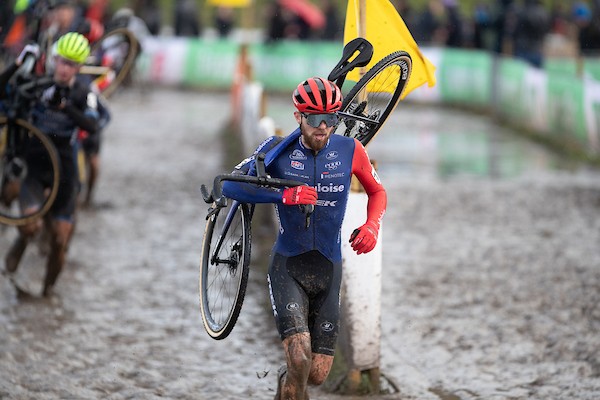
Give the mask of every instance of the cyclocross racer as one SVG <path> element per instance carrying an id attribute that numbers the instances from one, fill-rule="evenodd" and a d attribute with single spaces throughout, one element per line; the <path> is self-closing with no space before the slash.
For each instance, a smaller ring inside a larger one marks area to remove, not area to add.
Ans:
<path id="1" fill-rule="evenodd" d="M 31 122 L 50 138 L 57 149 L 60 159 L 60 182 L 57 196 L 48 214 L 51 243 L 46 269 L 46 275 L 43 288 L 43 295 L 49 295 L 62 269 L 69 241 L 73 230 L 74 216 L 79 183 L 76 159 L 77 144 L 76 135 L 80 128 L 94 135 L 98 128 L 97 96 L 75 78 L 79 69 L 89 54 L 90 47 L 87 39 L 79 33 L 71 32 L 59 37 L 56 48 L 56 69 L 51 77 L 33 78 L 48 83 L 40 98 L 33 103 Z M 20 205 L 25 211 L 38 209 L 48 184 L 47 161 L 36 155 L 35 149 L 30 149 L 27 157 L 28 173 L 22 185 L 19 197 Z M 19 234 L 5 258 L 7 272 L 15 272 L 29 240 L 42 228 L 42 221 L 38 220 L 19 228 Z"/>
<path id="2" fill-rule="evenodd" d="M 339 119 L 336 113 L 342 106 L 342 94 L 334 83 L 322 78 L 311 78 L 299 84 L 293 95 L 293 101 L 297 110 L 293 113 L 300 127 L 283 140 L 275 137 L 269 138 L 256 149 L 255 154 L 266 153 L 265 168 L 268 175 L 303 182 L 307 185 L 279 190 L 243 183 L 227 181 L 223 186 L 223 195 L 247 203 L 275 203 L 279 223 L 279 233 L 274 246 L 268 277 L 272 304 L 276 322 L 286 356 L 287 366 L 281 369 L 276 398 L 308 399 L 307 384 L 322 384 L 331 368 L 338 333 L 340 290 L 342 272 L 341 229 L 353 175 L 357 177 L 368 195 L 367 220 L 350 239 L 352 247 L 358 254 L 367 253 L 375 247 L 382 217 L 386 207 L 386 193 L 370 161 L 365 149 L 357 139 L 331 134 Z M 235 168 L 237 172 L 256 175 L 254 159 L 248 158 Z M 308 218 L 298 205 L 314 204 L 314 211 Z"/>

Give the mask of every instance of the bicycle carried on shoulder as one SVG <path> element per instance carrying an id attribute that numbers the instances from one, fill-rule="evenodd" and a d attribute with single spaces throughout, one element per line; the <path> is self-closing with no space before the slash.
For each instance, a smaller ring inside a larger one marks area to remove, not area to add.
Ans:
<path id="1" fill-rule="evenodd" d="M 29 115 L 32 105 L 32 101 L 38 96 L 40 91 L 48 87 L 52 84 L 51 78 L 45 77 L 40 79 L 18 83 L 12 92 L 12 96 L 7 101 L 3 102 L 0 112 L 0 223 L 11 225 L 23 225 L 41 217 L 50 209 L 58 192 L 59 184 L 60 164 L 58 154 L 53 143 L 45 134 L 29 122 Z M 46 186 L 43 202 L 37 210 L 25 213 L 18 203 L 18 198 L 21 186 L 30 171 L 30 160 L 34 160 L 37 165 L 44 165 L 44 174 Z M 32 56 L 28 56 L 16 74 L 17 79 L 28 74 L 32 67 L 35 60 Z"/>
<path id="2" fill-rule="evenodd" d="M 204 201 L 211 205 L 208 211 L 202 246 L 199 283 L 201 313 L 205 329 L 212 338 L 218 340 L 226 338 L 231 332 L 240 314 L 247 286 L 251 253 L 251 221 L 255 205 L 231 201 L 222 195 L 221 186 L 223 181 L 235 181 L 275 188 L 293 187 L 304 184 L 296 181 L 268 177 L 265 172 L 265 153 L 258 153 L 255 158 L 257 175 L 223 174 L 215 177 L 212 190 L 208 190 L 205 185 L 200 186 Z M 366 146 L 380 130 L 400 99 L 412 68 L 412 61 L 408 53 L 401 51 L 390 54 L 381 60 L 363 75 L 344 98 L 339 116 L 340 122 L 333 133 L 355 138 Z M 346 44 L 341 59 L 331 72 L 328 79 L 335 82 L 341 89 L 349 71 L 367 66 L 373 56 L 373 47 L 366 39 L 358 38 Z M 314 206 L 305 206 L 303 210 L 307 215 L 307 224 Z"/>
<path id="3" fill-rule="evenodd" d="M 342 109 L 338 111 L 341 121 L 333 133 L 355 138 L 365 146 L 372 140 L 381 129 L 399 102 L 409 79 L 412 69 L 412 59 L 408 52 L 402 51 L 396 51 L 383 58 L 366 72 L 343 98 Z M 342 89 L 347 75 L 352 70 L 365 67 L 371 60 L 373 53 L 373 46 L 365 38 L 356 38 L 348 43 L 344 48 L 342 58 L 327 77 Z"/>

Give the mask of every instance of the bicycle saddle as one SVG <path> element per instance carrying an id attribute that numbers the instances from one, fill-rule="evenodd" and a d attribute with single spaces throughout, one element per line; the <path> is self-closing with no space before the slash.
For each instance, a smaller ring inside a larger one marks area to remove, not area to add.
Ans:
<path id="1" fill-rule="evenodd" d="M 335 81 L 344 76 L 354 68 L 366 66 L 370 62 L 373 55 L 373 45 L 367 40 L 361 37 L 358 37 L 347 43 L 344 47 L 342 57 L 338 63 L 329 74 L 328 80 Z M 357 51 L 358 53 L 355 58 L 349 61 L 354 55 Z"/>

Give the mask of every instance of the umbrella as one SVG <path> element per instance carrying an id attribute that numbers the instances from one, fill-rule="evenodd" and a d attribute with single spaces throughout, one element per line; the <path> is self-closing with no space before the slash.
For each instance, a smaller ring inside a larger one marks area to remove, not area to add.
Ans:
<path id="1" fill-rule="evenodd" d="M 279 3 L 282 7 L 287 9 L 301 18 L 313 29 L 321 29 L 325 24 L 325 15 L 318 7 L 306 0 L 279 0 Z"/>

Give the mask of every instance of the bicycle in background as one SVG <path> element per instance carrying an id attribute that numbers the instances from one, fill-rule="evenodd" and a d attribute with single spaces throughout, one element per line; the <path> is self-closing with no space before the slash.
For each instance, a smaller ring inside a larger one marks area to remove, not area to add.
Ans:
<path id="1" fill-rule="evenodd" d="M 0 223 L 11 225 L 23 225 L 43 216 L 50 209 L 58 191 L 60 166 L 58 155 L 54 145 L 46 135 L 28 121 L 33 101 L 40 96 L 41 92 L 53 84 L 52 77 L 45 77 L 31 81 L 23 78 L 31 75 L 35 59 L 33 55 L 28 55 L 19 69 L 16 73 L 16 85 L 10 97 L 0 105 Z M 29 172 L 28 160 L 35 158 L 46 166 L 44 175 L 48 189 L 44 192 L 44 200 L 39 209 L 32 213 L 24 214 L 17 201 L 21 185 Z M 27 83 L 19 83 L 20 79 Z"/>

